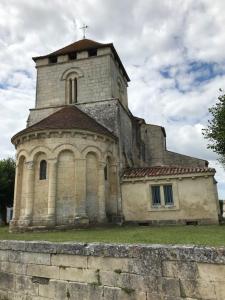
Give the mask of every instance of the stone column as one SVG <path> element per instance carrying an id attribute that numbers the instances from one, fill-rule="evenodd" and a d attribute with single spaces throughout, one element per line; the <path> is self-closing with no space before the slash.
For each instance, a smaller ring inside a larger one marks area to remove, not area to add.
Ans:
<path id="1" fill-rule="evenodd" d="M 75 162 L 75 191 L 76 207 L 76 211 L 75 222 L 77 223 L 81 222 L 84 223 L 88 223 L 88 218 L 86 212 L 86 159 L 76 159 Z"/>
<path id="2" fill-rule="evenodd" d="M 99 222 L 106 222 L 106 217 L 105 192 L 105 178 L 104 169 L 106 164 L 104 163 L 106 162 L 99 162 L 98 173 L 98 195 L 99 213 L 99 218 L 98 216 Z"/>
<path id="3" fill-rule="evenodd" d="M 31 225 L 32 221 L 33 213 L 33 206 L 34 188 L 34 162 L 32 161 L 30 161 L 25 163 L 26 167 L 26 189 L 25 187 L 26 192 L 26 196 L 25 215 L 23 221 L 24 225 L 27 226 Z"/>
<path id="4" fill-rule="evenodd" d="M 48 203 L 48 210 L 47 221 L 48 225 L 55 225 L 56 219 L 56 197 L 57 179 L 57 160 L 55 159 L 53 160 L 48 160 Z"/>
<path id="5" fill-rule="evenodd" d="M 20 172 L 19 168 L 20 166 L 18 162 L 16 165 L 15 179 L 14 192 L 13 213 L 13 217 L 11 221 L 10 222 L 10 228 L 16 226 L 19 218 L 20 209 L 20 205 L 19 200 L 21 199 L 18 199 L 20 195 L 18 195 L 19 173 Z"/>

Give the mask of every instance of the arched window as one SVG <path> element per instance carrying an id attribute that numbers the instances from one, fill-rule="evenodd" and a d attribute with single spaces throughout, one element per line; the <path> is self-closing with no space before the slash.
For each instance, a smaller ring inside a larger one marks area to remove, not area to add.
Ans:
<path id="1" fill-rule="evenodd" d="M 41 160 L 40 164 L 40 168 L 39 179 L 42 180 L 46 180 L 47 176 L 47 164 L 46 160 Z"/>

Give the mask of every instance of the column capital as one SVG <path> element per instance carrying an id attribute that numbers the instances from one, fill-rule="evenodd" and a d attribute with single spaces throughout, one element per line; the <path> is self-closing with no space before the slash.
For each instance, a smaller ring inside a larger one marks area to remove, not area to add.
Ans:
<path id="1" fill-rule="evenodd" d="M 102 161 L 99 161 L 98 165 L 99 169 L 104 169 L 105 165 L 106 167 L 106 162 Z"/>
<path id="2" fill-rule="evenodd" d="M 28 161 L 24 163 L 26 164 L 25 165 L 28 170 L 33 170 L 34 165 L 34 161 Z"/>
<path id="3" fill-rule="evenodd" d="M 56 164 L 58 162 L 57 158 L 51 158 L 46 161 L 50 164 Z"/>

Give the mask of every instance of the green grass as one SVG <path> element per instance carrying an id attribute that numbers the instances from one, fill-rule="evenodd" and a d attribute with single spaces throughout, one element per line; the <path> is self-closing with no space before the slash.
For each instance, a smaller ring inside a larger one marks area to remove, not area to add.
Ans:
<path id="1" fill-rule="evenodd" d="M 59 242 L 75 241 L 88 243 L 89 242 L 123 243 L 165 244 L 191 244 L 198 245 L 221 246 L 225 246 L 225 226 L 213 225 L 209 226 L 177 226 L 155 227 L 126 226 L 120 227 L 80 229 L 64 231 L 17 233 L 8 233 L 8 227 L 0 227 L 0 240 L 41 240 Z"/>

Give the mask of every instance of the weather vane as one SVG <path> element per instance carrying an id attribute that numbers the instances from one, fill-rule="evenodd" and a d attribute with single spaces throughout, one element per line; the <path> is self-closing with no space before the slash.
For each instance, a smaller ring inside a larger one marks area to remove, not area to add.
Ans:
<path id="1" fill-rule="evenodd" d="M 88 26 L 84 24 L 83 25 L 80 29 L 84 30 L 83 31 L 83 39 L 85 39 L 85 37 L 86 31 L 89 26 Z"/>

